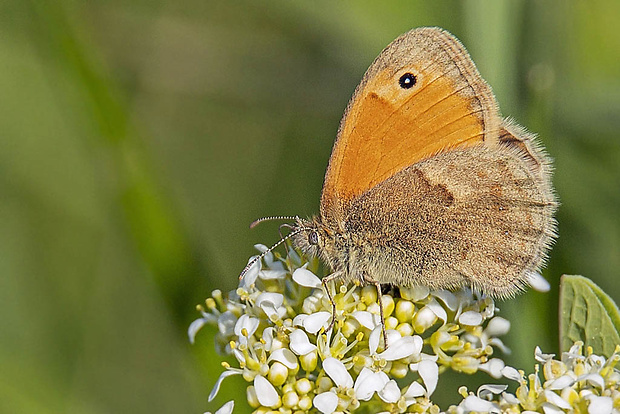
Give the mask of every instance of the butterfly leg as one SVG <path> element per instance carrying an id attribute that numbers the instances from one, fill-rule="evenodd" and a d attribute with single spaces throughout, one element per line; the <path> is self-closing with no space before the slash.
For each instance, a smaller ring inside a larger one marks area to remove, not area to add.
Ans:
<path id="1" fill-rule="evenodd" d="M 364 275 L 364 281 L 369 284 L 375 285 L 377 292 L 377 297 L 379 306 L 380 314 L 380 318 L 385 348 L 386 350 L 388 347 L 388 342 L 385 324 L 383 304 L 381 287 L 380 283 L 373 279 L 368 275 Z"/>
<path id="2" fill-rule="evenodd" d="M 322 283 L 324 291 L 325 291 L 332 306 L 332 316 L 331 321 L 328 327 L 327 326 L 326 332 L 333 328 L 335 322 L 336 316 L 336 305 L 328 286 L 328 283 L 340 278 L 342 276 L 342 272 L 335 272 L 330 275 L 322 279 Z"/>

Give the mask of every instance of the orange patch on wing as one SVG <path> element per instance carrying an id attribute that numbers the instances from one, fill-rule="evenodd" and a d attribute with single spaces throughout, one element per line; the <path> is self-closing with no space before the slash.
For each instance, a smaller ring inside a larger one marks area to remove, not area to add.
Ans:
<path id="1" fill-rule="evenodd" d="M 361 89 L 355 97 L 345 117 L 330 160 L 323 191 L 323 201 L 329 203 L 337 199 L 344 202 L 361 194 L 405 168 L 415 163 L 447 149 L 476 144 L 484 140 L 484 121 L 474 96 L 455 89 L 454 82 L 447 76 L 437 76 L 433 79 L 427 78 L 427 84 L 407 95 L 407 91 L 387 91 L 380 86 L 394 77 L 392 73 L 382 73 Z"/>

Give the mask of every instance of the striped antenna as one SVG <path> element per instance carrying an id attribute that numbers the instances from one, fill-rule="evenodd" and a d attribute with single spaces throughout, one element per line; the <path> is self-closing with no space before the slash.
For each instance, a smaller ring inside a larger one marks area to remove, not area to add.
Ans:
<path id="1" fill-rule="evenodd" d="M 254 228 L 255 227 L 262 222 L 266 221 L 277 220 L 295 220 L 299 218 L 298 216 L 272 216 L 268 217 L 265 217 L 258 219 L 254 221 L 250 224 L 250 229 Z"/>
<path id="2" fill-rule="evenodd" d="M 298 234 L 303 231 L 308 230 L 304 227 L 296 230 L 290 233 L 283 237 L 276 243 L 268 249 L 250 261 L 242 271 L 239 277 L 239 280 L 242 280 L 245 275 L 251 267 L 276 248 L 294 235 Z"/>

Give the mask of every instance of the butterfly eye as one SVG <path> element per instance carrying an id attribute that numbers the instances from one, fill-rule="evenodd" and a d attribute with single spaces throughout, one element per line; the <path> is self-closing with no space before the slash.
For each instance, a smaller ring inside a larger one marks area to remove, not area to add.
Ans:
<path id="1" fill-rule="evenodd" d="M 313 231 L 308 234 L 308 241 L 310 245 L 317 245 L 318 243 L 318 233 L 314 231 Z"/>
<path id="2" fill-rule="evenodd" d="M 415 85 L 417 80 L 415 75 L 411 73 L 406 73 L 400 77 L 399 82 L 400 87 L 404 89 L 409 89 Z"/>

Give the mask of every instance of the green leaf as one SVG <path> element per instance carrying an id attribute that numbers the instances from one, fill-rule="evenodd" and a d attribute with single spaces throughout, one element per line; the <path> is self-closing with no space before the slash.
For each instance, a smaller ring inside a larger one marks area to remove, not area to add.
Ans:
<path id="1" fill-rule="evenodd" d="M 583 341 L 586 346 L 591 346 L 596 354 L 603 355 L 609 357 L 620 343 L 620 312 L 614 301 L 594 283 L 589 279 L 582 276 L 563 275 L 561 280 L 560 307 L 560 345 L 562 351 L 567 351 L 574 342 Z"/>

